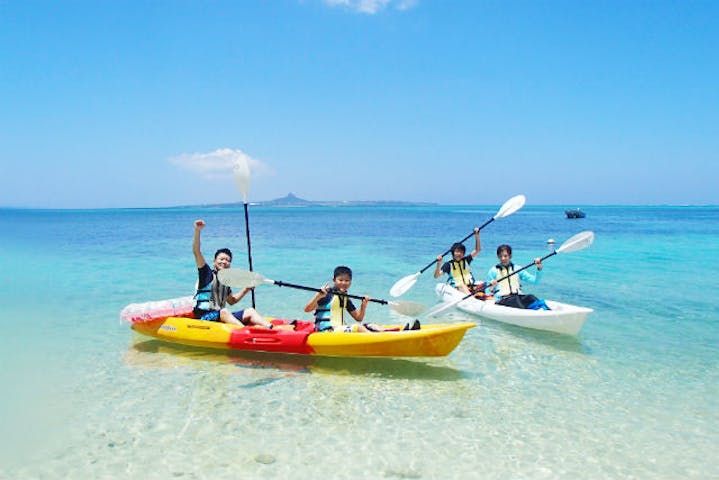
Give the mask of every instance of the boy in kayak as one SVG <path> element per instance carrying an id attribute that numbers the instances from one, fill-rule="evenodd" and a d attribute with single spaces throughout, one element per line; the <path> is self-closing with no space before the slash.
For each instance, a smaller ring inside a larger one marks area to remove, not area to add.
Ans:
<path id="1" fill-rule="evenodd" d="M 439 278 L 444 272 L 448 277 L 447 282 L 461 292 L 467 295 L 471 293 L 484 296 L 483 292 L 485 287 L 485 282 L 476 282 L 471 272 L 470 264 L 481 250 L 479 228 L 474 228 L 475 248 L 469 255 L 465 255 L 466 249 L 464 245 L 460 243 L 456 243 L 452 245 L 451 250 L 452 259 L 442 264 L 443 256 L 438 254 L 436 267 L 434 273 L 434 279 Z"/>
<path id="2" fill-rule="evenodd" d="M 362 324 L 365 315 L 366 307 L 371 298 L 365 295 L 358 310 L 349 297 L 341 294 L 347 294 L 352 282 L 352 272 L 350 268 L 345 266 L 339 266 L 334 269 L 333 279 L 334 286 L 330 288 L 328 283 L 306 304 L 304 311 L 309 313 L 314 310 L 315 320 L 315 331 L 322 332 L 342 331 L 347 332 L 379 332 L 389 330 L 374 324 Z M 353 326 L 345 324 L 345 311 L 360 325 Z M 415 320 L 412 325 L 405 325 L 405 330 L 410 329 L 416 330 L 420 328 L 419 320 Z"/>
<path id="3" fill-rule="evenodd" d="M 196 303 L 193 311 L 195 318 L 204 320 L 215 321 L 239 325 L 260 325 L 272 329 L 272 324 L 266 320 L 253 308 L 247 308 L 233 313 L 224 307 L 226 303 L 232 305 L 240 301 L 251 288 L 246 288 L 236 294 L 232 293 L 231 288 L 220 283 L 217 278 L 217 271 L 226 268 L 230 268 L 232 260 L 232 252 L 226 248 L 219 249 L 215 254 L 213 263 L 214 269 L 210 268 L 201 252 L 200 245 L 201 230 L 206 226 L 205 220 L 195 220 L 194 225 L 194 232 L 192 248 L 198 269 L 198 287 L 195 295 Z"/>
<path id="4" fill-rule="evenodd" d="M 504 244 L 497 247 L 497 255 L 499 263 L 493 267 L 488 271 L 486 283 L 494 294 L 495 303 L 509 307 L 527 309 L 549 309 L 543 300 L 539 299 L 533 295 L 525 294 L 521 294 L 521 280 L 531 284 L 538 284 L 541 278 L 543 265 L 540 258 L 535 258 L 534 262 L 537 268 L 536 276 L 525 270 L 523 270 L 516 274 L 504 279 L 516 269 L 511 261 L 512 255 L 512 250 L 511 246 Z M 497 280 L 504 278 L 502 281 Z"/>

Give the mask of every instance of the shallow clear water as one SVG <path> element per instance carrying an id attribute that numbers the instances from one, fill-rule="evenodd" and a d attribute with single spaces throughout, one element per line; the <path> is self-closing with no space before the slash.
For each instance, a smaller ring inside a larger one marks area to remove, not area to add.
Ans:
<path id="1" fill-rule="evenodd" d="M 340 359 L 215 352 L 175 346 L 139 336 L 118 320 L 125 304 L 192 294 L 196 272 L 190 249 L 193 219 L 204 218 L 203 251 L 209 256 L 219 247 L 230 246 L 235 253 L 235 268 L 247 265 L 243 209 L 188 209 L 69 211 L 0 210 L 1 317 L 0 355 L 0 478 L 432 478 L 718 478 L 719 435 L 719 314 L 715 265 L 719 257 L 719 207 L 585 207 L 587 219 L 566 220 L 560 207 L 529 207 L 491 224 L 482 231 L 483 251 L 472 266 L 480 278 L 495 261 L 494 250 L 499 243 L 511 243 L 517 265 L 550 252 L 545 241 L 553 237 L 559 244 L 581 230 L 594 230 L 597 238 L 590 249 L 547 259 L 543 283 L 526 289 L 540 296 L 596 309 L 577 338 L 507 326 L 453 311 L 435 322 L 473 320 L 479 323 L 449 357 L 436 359 Z M 273 279 L 318 287 L 330 279 L 333 266 L 347 263 L 355 272 L 352 292 L 385 299 L 393 282 L 421 268 L 496 212 L 496 207 L 466 207 L 250 209 L 254 270 Z M 308 292 L 263 285 L 256 290 L 258 310 L 270 316 L 310 318 L 302 312 Z M 434 304 L 434 283 L 429 270 L 402 299 Z M 366 319 L 380 324 L 402 320 L 388 308 L 371 303 Z"/>

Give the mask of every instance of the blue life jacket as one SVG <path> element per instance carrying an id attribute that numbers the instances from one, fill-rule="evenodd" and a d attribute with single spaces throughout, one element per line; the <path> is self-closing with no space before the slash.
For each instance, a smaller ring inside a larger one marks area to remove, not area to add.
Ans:
<path id="1" fill-rule="evenodd" d="M 217 270 L 212 270 L 212 279 L 208 284 L 198 287 L 195 295 L 196 303 L 195 308 L 206 311 L 221 310 L 225 306 L 227 298 L 231 291 L 231 288 L 220 283 L 217 277 Z"/>

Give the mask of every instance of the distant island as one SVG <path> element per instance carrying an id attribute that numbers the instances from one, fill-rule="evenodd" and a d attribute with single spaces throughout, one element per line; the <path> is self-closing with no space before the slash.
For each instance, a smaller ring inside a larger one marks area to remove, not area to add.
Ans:
<path id="1" fill-rule="evenodd" d="M 384 201 L 312 201 L 300 198 L 292 193 L 288 193 L 285 197 L 283 197 L 267 201 L 254 201 L 249 203 L 253 206 L 272 207 L 302 207 L 325 206 L 335 207 L 340 206 L 436 206 L 436 203 L 424 202 Z M 234 208 L 244 205 L 240 202 L 233 203 L 202 205 L 206 207 Z"/>

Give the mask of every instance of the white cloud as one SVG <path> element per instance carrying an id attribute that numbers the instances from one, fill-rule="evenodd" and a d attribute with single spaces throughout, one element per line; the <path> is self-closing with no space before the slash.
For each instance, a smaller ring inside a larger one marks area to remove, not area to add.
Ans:
<path id="1" fill-rule="evenodd" d="M 273 175 L 274 173 L 270 167 L 261 161 L 251 157 L 238 149 L 223 148 L 207 153 L 201 153 L 183 154 L 170 158 L 169 162 L 176 166 L 199 174 L 208 179 L 231 178 L 232 171 L 236 161 L 244 159 L 249 166 L 250 170 L 253 175 Z"/>
<path id="2" fill-rule="evenodd" d="M 416 6 L 418 2 L 418 0 L 400 0 L 397 4 L 396 8 L 401 11 L 408 10 Z"/>
<path id="3" fill-rule="evenodd" d="M 417 5 L 418 0 L 324 0 L 324 3 L 332 7 L 341 7 L 358 12 L 372 15 L 380 11 L 393 4 L 397 10 L 402 10 L 402 11 L 410 9 Z"/>

